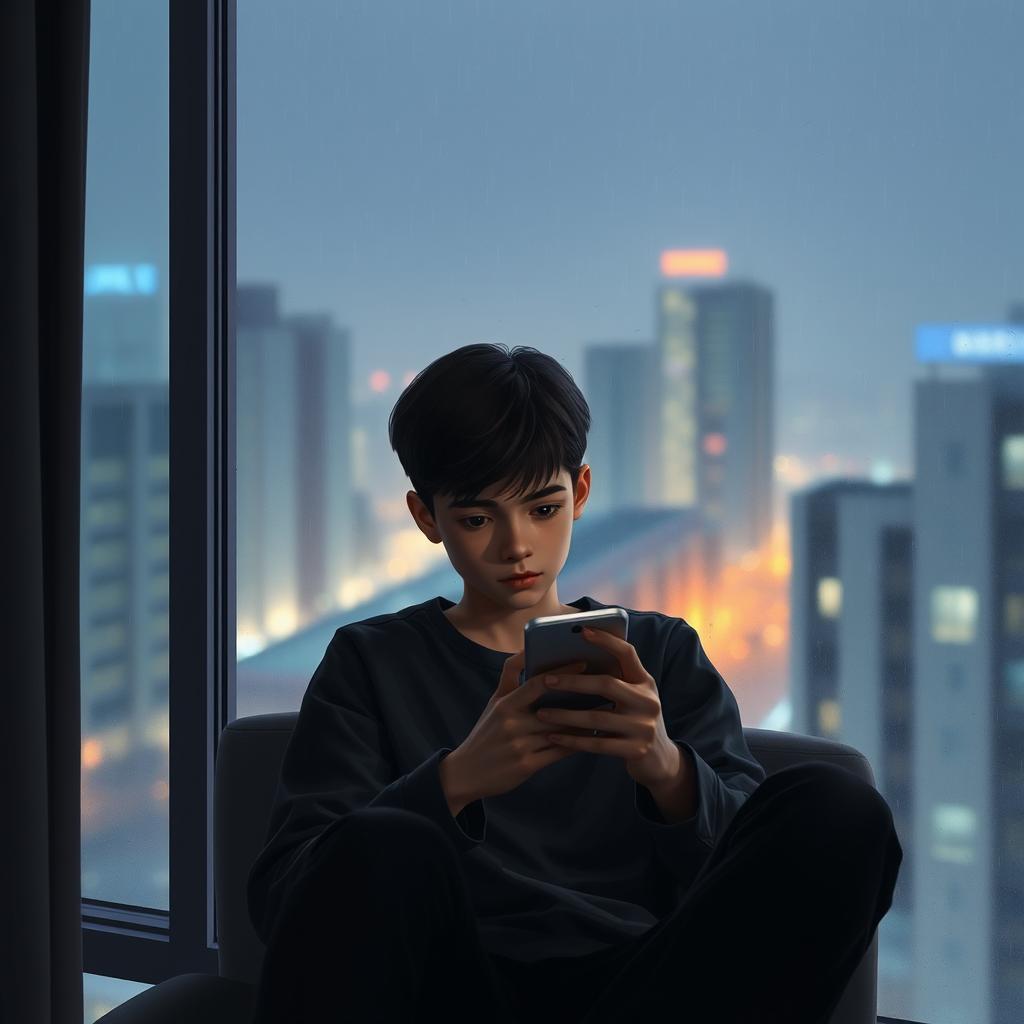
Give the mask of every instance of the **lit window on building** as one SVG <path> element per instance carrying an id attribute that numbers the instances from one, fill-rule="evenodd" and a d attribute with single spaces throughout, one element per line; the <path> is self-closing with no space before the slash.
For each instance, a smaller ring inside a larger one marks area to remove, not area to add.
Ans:
<path id="1" fill-rule="evenodd" d="M 88 556 L 88 569 L 95 571 L 103 571 L 121 567 L 126 563 L 128 550 L 126 542 L 114 540 L 102 543 L 97 543 L 92 546 Z"/>
<path id="2" fill-rule="evenodd" d="M 153 560 L 160 560 L 169 558 L 169 537 L 166 535 L 159 535 L 150 540 L 149 545 L 149 557 Z"/>
<path id="3" fill-rule="evenodd" d="M 819 614 L 826 618 L 836 618 L 840 615 L 842 604 L 842 585 L 839 579 L 832 577 L 824 577 L 818 580 L 817 595 L 817 603 Z"/>
<path id="4" fill-rule="evenodd" d="M 127 688 L 127 676 L 126 667 L 122 662 L 99 669 L 94 669 L 89 672 L 86 693 L 87 700 L 93 698 L 121 692 Z"/>
<path id="5" fill-rule="evenodd" d="M 931 854 L 933 859 L 950 863 L 969 864 L 974 862 L 974 840 L 977 829 L 977 815 L 972 807 L 961 804 L 939 804 L 932 807 L 932 835 Z"/>
<path id="6" fill-rule="evenodd" d="M 86 526 L 92 528 L 97 528 L 123 526 L 127 523 L 127 504 L 124 500 L 115 499 L 111 500 L 90 502 L 86 508 Z"/>
<path id="7" fill-rule="evenodd" d="M 128 636 L 126 627 L 123 622 L 116 622 L 103 627 L 94 629 L 88 638 L 87 647 L 90 655 L 94 657 L 107 656 L 122 651 L 126 648 Z"/>
<path id="8" fill-rule="evenodd" d="M 168 496 L 164 495 L 150 498 L 147 502 L 146 507 L 146 518 L 149 523 L 167 523 L 169 516 Z"/>
<path id="9" fill-rule="evenodd" d="M 1002 473 L 1003 483 L 1006 488 L 1016 490 L 1024 490 L 1024 435 L 1010 435 L 1003 438 L 1002 443 Z"/>
<path id="10" fill-rule="evenodd" d="M 978 612 L 978 594 L 973 588 L 965 587 L 940 586 L 933 588 L 931 596 L 931 636 L 936 642 L 965 644 L 974 641 L 976 633 Z"/>
<path id="11" fill-rule="evenodd" d="M 87 481 L 91 485 L 106 485 L 124 482 L 127 474 L 127 464 L 124 459 L 113 457 L 95 458 L 89 461 L 86 472 Z"/>
<path id="12" fill-rule="evenodd" d="M 841 712 L 839 702 L 833 699 L 827 699 L 818 703 L 818 725 L 820 733 L 838 736 L 841 728 Z"/>
<path id="13" fill-rule="evenodd" d="M 120 581 L 114 581 L 93 588 L 86 603 L 90 612 L 95 616 L 102 614 L 123 610 L 127 602 L 128 593 L 125 584 Z"/>
<path id="14" fill-rule="evenodd" d="M 1007 635 L 1013 637 L 1024 637 L 1024 594 L 1009 594 L 1005 596 L 1004 609 L 1004 627 Z"/>

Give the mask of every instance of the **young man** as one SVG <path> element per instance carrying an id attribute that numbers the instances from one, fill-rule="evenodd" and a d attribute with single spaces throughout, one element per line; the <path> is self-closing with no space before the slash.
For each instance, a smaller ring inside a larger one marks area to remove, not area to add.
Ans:
<path id="1" fill-rule="evenodd" d="M 432 362 L 402 393 L 391 415 L 390 441 L 411 481 L 409 512 L 430 543 L 441 543 L 464 585 L 458 604 L 439 597 L 338 628 L 306 691 L 285 757 L 266 845 L 249 874 L 249 908 L 254 926 L 267 947 L 258 994 L 257 1023 L 337 1019 L 359 1021 L 622 1020 L 648 1013 L 699 1022 L 826 1021 L 889 905 L 901 855 L 888 807 L 875 789 L 844 769 L 819 761 L 766 776 L 745 743 L 736 700 L 685 620 L 655 611 L 629 610 L 628 640 L 597 632 L 588 640 L 614 654 L 621 669 L 613 676 L 583 676 L 572 665 L 558 673 L 558 687 L 607 696 L 612 706 L 592 711 L 530 710 L 549 684 L 540 676 L 519 685 L 525 623 L 537 616 L 608 607 L 588 595 L 563 604 L 556 585 L 591 486 L 591 470 L 582 460 L 591 419 L 586 401 L 564 368 L 537 349 L 469 345 Z M 755 921 L 775 934 L 763 948 L 750 941 Z M 523 572 L 536 574 L 528 584 L 506 581 Z"/>

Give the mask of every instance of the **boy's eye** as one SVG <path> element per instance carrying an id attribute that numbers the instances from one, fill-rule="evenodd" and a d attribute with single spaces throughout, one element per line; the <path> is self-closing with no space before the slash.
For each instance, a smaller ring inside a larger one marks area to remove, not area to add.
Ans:
<path id="1" fill-rule="evenodd" d="M 562 504 L 547 504 L 535 508 L 533 512 L 542 512 L 547 509 L 539 518 L 546 519 L 553 518 L 557 511 L 562 508 Z M 480 529 L 484 523 L 475 524 L 474 520 L 487 520 L 486 516 L 479 515 L 475 516 L 464 517 L 460 521 L 466 529 L 473 530 Z"/>

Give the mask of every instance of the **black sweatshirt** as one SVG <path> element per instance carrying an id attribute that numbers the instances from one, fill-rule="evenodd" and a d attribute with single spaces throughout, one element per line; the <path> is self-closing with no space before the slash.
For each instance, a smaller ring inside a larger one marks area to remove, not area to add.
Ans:
<path id="1" fill-rule="evenodd" d="M 342 814 L 370 805 L 411 809 L 437 823 L 458 851 L 487 951 L 520 960 L 579 955 L 637 937 L 672 910 L 743 803 L 766 776 L 746 745 L 735 697 L 706 655 L 695 630 L 681 618 L 630 608 L 627 638 L 656 682 L 668 736 L 693 758 L 698 794 L 696 815 L 684 822 L 666 823 L 648 790 L 630 778 L 620 757 L 579 752 L 543 768 L 510 792 L 473 801 L 453 818 L 440 783 L 439 762 L 466 738 L 495 690 L 507 654 L 482 646 L 460 633 L 442 613 L 454 603 L 440 596 L 402 610 L 344 625 L 335 633 L 306 690 L 284 758 L 265 846 L 249 873 L 248 906 L 253 925 L 265 944 L 305 847 Z M 583 596 L 570 604 L 582 611 L 611 607 Z"/>

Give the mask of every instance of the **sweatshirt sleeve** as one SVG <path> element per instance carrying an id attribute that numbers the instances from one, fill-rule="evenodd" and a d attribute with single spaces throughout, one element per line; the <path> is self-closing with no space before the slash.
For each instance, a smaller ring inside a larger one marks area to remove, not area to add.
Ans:
<path id="1" fill-rule="evenodd" d="M 375 710 L 365 666 L 350 638 L 340 629 L 335 633 L 303 696 L 294 731 L 286 747 L 264 846 L 250 870 L 247 888 L 249 915 L 263 941 L 277 911 L 290 868 L 327 827 L 349 811 L 365 807 L 393 807 L 418 812 L 436 823 L 460 852 L 474 848 L 484 840 L 486 820 L 482 800 L 467 804 L 456 818 L 452 816 L 440 782 L 439 765 L 452 748 L 440 748 L 404 775 L 397 775 L 386 733 Z"/>
<path id="2" fill-rule="evenodd" d="M 638 814 L 653 837 L 657 855 L 678 882 L 687 888 L 745 801 L 767 776 L 763 767 L 748 750 L 735 697 L 706 654 L 695 629 L 680 619 L 658 686 L 666 730 L 696 772 L 697 801 L 694 816 L 682 822 L 666 823 L 648 789 L 635 782 L 635 804 Z"/>

